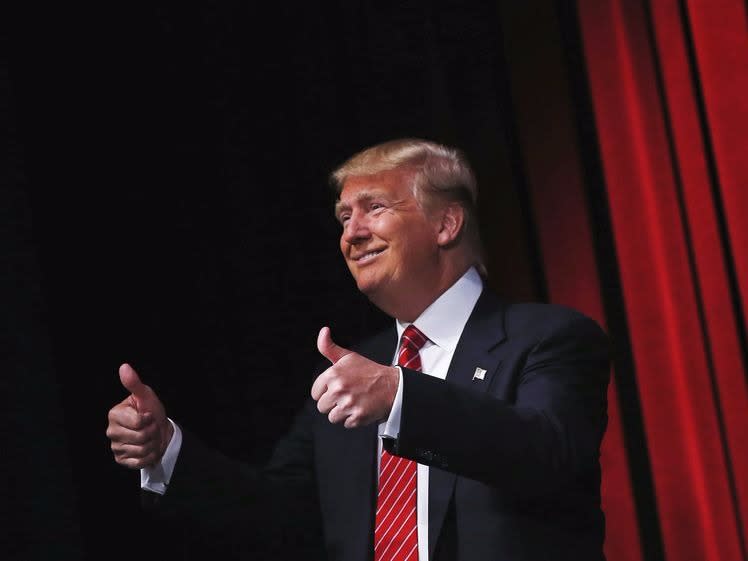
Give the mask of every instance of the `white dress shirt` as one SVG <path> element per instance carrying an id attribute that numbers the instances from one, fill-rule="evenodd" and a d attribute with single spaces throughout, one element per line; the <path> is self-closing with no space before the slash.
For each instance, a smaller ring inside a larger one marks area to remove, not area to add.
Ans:
<path id="1" fill-rule="evenodd" d="M 483 285 L 481 278 L 475 269 L 471 268 L 461 278 L 426 309 L 413 323 L 428 339 L 419 352 L 421 359 L 423 373 L 441 379 L 445 379 L 457 345 L 469 317 L 481 293 Z M 418 558 L 424 561 L 428 559 L 428 501 L 429 467 L 418 463 L 417 471 Z M 397 392 L 389 418 L 379 426 L 379 435 L 396 438 L 399 433 L 403 394 L 402 370 Z M 405 328 L 410 324 L 397 321 L 396 325 L 399 342 Z M 381 457 L 381 437 L 379 443 L 379 456 Z M 397 350 L 392 364 L 397 362 Z"/>
<path id="2" fill-rule="evenodd" d="M 435 301 L 413 322 L 428 339 L 419 352 L 421 359 L 423 374 L 445 379 L 456 347 L 469 317 L 482 291 L 483 283 L 475 268 L 471 267 L 462 277 Z M 174 434 L 159 464 L 141 470 L 141 488 L 161 494 L 165 493 L 176 463 L 182 440 L 181 429 L 173 422 Z M 419 560 L 428 560 L 428 493 L 429 467 L 418 463 L 417 470 L 417 507 Z M 402 370 L 400 376 L 396 397 L 388 419 L 379 425 L 379 435 L 396 438 L 399 432 L 403 395 Z M 396 320 L 398 343 L 404 330 L 409 324 Z M 397 349 L 395 349 L 392 365 L 397 363 Z M 379 438 L 379 457 L 383 447 Z"/>

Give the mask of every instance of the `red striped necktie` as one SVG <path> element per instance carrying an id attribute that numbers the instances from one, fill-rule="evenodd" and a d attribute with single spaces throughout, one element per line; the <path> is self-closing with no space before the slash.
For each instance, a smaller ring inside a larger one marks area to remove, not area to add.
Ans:
<path id="1" fill-rule="evenodd" d="M 417 508 L 417 465 L 414 461 L 389 454 L 385 449 L 381 451 L 379 485 L 375 526 L 375 561 L 414 561 L 418 559 Z M 412 323 L 403 331 L 397 365 L 419 371 L 422 367 L 419 351 L 428 339 Z"/>

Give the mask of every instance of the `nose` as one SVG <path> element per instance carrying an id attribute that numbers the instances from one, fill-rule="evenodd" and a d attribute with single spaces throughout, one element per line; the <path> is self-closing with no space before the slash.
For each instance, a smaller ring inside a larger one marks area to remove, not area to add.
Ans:
<path id="1" fill-rule="evenodd" d="M 355 209 L 343 227 L 343 231 L 340 239 L 347 244 L 354 245 L 368 239 L 371 235 L 369 228 L 368 219 L 365 213 L 358 213 Z"/>

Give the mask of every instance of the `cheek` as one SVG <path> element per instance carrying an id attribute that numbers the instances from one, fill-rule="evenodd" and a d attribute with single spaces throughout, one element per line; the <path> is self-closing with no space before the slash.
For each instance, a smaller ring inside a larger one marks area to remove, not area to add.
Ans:
<path id="1" fill-rule="evenodd" d="M 433 253 L 437 247 L 436 239 L 433 233 L 424 229 L 411 231 L 407 239 L 407 243 L 403 244 L 403 253 L 406 254 L 411 258 L 421 260 L 426 258 Z"/>

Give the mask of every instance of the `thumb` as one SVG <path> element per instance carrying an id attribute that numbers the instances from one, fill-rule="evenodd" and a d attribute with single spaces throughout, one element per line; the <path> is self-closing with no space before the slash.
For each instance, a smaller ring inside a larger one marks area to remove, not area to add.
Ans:
<path id="1" fill-rule="evenodd" d="M 331 337 L 331 333 L 329 327 L 323 327 L 318 334 L 317 345 L 319 352 L 334 364 L 344 357 L 353 352 L 334 343 Z"/>
<path id="2" fill-rule="evenodd" d="M 144 384 L 143 384 L 135 370 L 128 364 L 125 363 L 119 367 L 119 376 L 122 384 L 135 398 L 137 402 L 146 397 L 148 387 Z"/>

